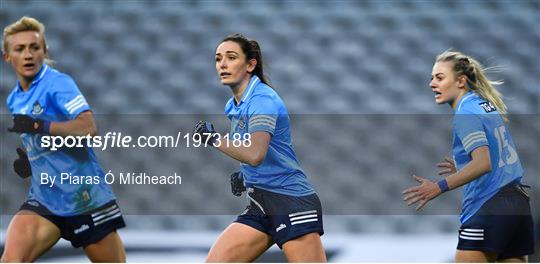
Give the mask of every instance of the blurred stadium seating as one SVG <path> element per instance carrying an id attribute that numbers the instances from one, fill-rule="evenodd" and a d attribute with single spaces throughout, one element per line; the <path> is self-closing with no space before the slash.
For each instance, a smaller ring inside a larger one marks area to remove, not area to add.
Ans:
<path id="1" fill-rule="evenodd" d="M 46 25 L 50 54 L 61 71 L 71 74 L 93 107 L 101 131 L 122 131 L 131 135 L 173 135 L 178 131 L 189 132 L 200 114 L 214 114 L 222 131 L 226 130 L 226 121 L 220 114 L 230 94 L 227 88 L 219 85 L 213 63 L 213 55 L 218 42 L 229 33 L 241 32 L 260 41 L 270 79 L 292 114 L 294 141 L 301 162 L 319 193 L 329 218 L 325 223 L 327 231 L 406 233 L 422 231 L 455 232 L 460 203 L 460 192 L 450 193 L 435 201 L 425 214 L 440 214 L 438 221 L 423 221 L 406 215 L 415 213 L 401 203 L 400 191 L 413 183 L 411 173 L 436 178 L 434 164 L 450 152 L 450 107 L 435 105 L 428 83 L 434 56 L 451 47 L 472 55 L 487 65 L 501 65 L 501 71 L 491 76 L 506 80 L 501 88 L 512 116 L 510 125 L 537 204 L 540 166 L 538 160 L 540 133 L 540 2 L 519 0 L 505 1 L 297 1 L 293 0 L 173 1 L 22 1 L 0 0 L 0 23 L 3 27 L 24 15 L 36 17 Z M 244 205 L 229 194 L 228 176 L 238 165 L 217 153 L 205 150 L 150 150 L 132 151 L 115 149 L 97 152 L 105 170 L 130 172 L 148 170 L 155 174 L 179 171 L 186 183 L 177 189 L 156 187 L 138 190 L 131 186 L 114 186 L 124 213 L 135 217 L 128 218 L 129 229 L 221 230 Z M 0 203 L 2 215 L 13 214 L 23 200 L 28 186 L 12 174 L 11 165 L 17 143 L 16 136 L 1 132 L 0 160 L 2 167 Z M 2 63 L 0 68 L 1 128 L 4 132 L 9 118 L 4 101 L 16 80 L 9 65 Z M 207 211 L 197 208 L 201 202 L 214 205 Z M 0 228 L 6 228 L 8 218 L 3 217 Z"/>

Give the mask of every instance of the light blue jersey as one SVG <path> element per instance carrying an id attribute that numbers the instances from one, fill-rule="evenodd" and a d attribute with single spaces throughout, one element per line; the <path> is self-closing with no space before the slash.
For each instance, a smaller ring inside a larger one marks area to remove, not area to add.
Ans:
<path id="1" fill-rule="evenodd" d="M 104 174 L 92 149 L 87 147 L 81 148 L 61 148 L 55 151 L 41 147 L 41 137 L 46 135 L 22 133 L 20 137 L 28 155 L 32 170 L 31 185 L 28 196 L 28 200 L 37 200 L 53 213 L 60 216 L 76 215 L 98 207 L 115 198 L 110 187 L 104 181 Z M 56 122 L 61 122 L 75 119 L 80 113 L 90 110 L 89 106 L 73 80 L 68 76 L 44 64 L 26 92 L 24 92 L 18 83 L 7 99 L 7 105 L 11 113 L 28 115 L 34 118 Z M 42 179 L 43 174 L 56 177 L 53 184 L 49 179 L 46 184 Z M 92 180 L 88 182 L 88 177 L 81 183 L 79 176 L 92 176 Z M 72 177 L 61 180 L 61 174 Z"/>
<path id="2" fill-rule="evenodd" d="M 241 172 L 243 173 L 246 187 L 252 186 L 269 191 L 292 196 L 303 196 L 313 194 L 314 190 L 308 181 L 305 172 L 301 169 L 292 145 L 289 116 L 286 108 L 282 100 L 272 88 L 262 82 L 257 76 L 253 76 L 244 93 L 240 102 L 237 105 L 233 96 L 225 106 L 225 113 L 231 121 L 230 135 L 237 133 L 243 136 L 247 133 L 253 133 L 259 131 L 264 131 L 270 134 L 271 138 L 266 156 L 262 164 L 256 167 L 241 163 Z"/>
<path id="3" fill-rule="evenodd" d="M 498 192 L 500 188 L 510 183 L 519 183 L 523 175 L 523 170 L 512 137 L 501 116 L 493 105 L 472 92 L 469 92 L 462 97 L 457 106 L 453 122 L 453 154 L 457 169 L 460 170 L 472 160 L 471 155 L 472 151 L 481 146 L 488 146 L 491 160 L 491 171 L 483 175 L 464 186 L 463 208 L 461 214 L 460 221 L 464 223 L 479 210 L 481 206 Z"/>

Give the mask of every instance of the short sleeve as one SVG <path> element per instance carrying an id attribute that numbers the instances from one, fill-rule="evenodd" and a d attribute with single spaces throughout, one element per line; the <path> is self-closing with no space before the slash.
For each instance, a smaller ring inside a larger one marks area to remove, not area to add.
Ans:
<path id="1" fill-rule="evenodd" d="M 456 114 L 454 120 L 454 130 L 457 136 L 462 143 L 464 150 L 470 155 L 473 150 L 481 146 L 489 146 L 484 127 L 482 121 L 478 115 L 470 113 L 464 113 L 462 114 Z"/>
<path id="2" fill-rule="evenodd" d="M 257 96 L 252 99 L 248 112 L 248 133 L 252 133 L 260 131 L 264 131 L 269 133 L 273 135 L 275 130 L 279 111 L 278 105 L 274 102 L 270 96 Z"/>
<path id="3" fill-rule="evenodd" d="M 53 98 L 55 103 L 64 115 L 70 119 L 74 119 L 76 117 L 81 113 L 85 111 L 90 110 L 90 108 L 86 100 L 73 80 L 73 79 L 66 75 L 62 75 L 55 79 L 54 84 L 54 91 Z"/>

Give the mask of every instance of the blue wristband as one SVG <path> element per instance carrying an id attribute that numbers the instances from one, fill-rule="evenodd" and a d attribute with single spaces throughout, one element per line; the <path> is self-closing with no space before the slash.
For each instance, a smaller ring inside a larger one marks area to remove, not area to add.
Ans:
<path id="1" fill-rule="evenodd" d="M 449 191 L 448 183 L 447 183 L 446 179 L 443 179 L 439 181 L 438 180 L 437 185 L 438 185 L 442 192 L 443 193 L 447 191 Z"/>

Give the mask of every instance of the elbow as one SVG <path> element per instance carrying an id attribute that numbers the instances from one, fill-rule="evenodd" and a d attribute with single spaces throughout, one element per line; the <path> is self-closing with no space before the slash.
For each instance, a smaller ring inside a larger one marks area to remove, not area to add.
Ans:
<path id="1" fill-rule="evenodd" d="M 255 167 L 256 167 L 262 164 L 264 160 L 265 156 L 265 154 L 258 153 L 258 154 L 252 156 L 252 157 L 248 162 L 249 165 Z"/>
<path id="2" fill-rule="evenodd" d="M 489 164 L 485 164 L 483 168 L 483 173 L 485 173 L 483 174 L 488 173 L 492 171 L 491 164 L 487 163 Z"/>
<path id="3" fill-rule="evenodd" d="M 479 169 L 482 175 L 488 173 L 492 171 L 491 164 L 490 160 L 485 160 L 487 161 L 482 162 L 479 167 Z"/>
<path id="4" fill-rule="evenodd" d="M 256 167 L 262 164 L 263 160 L 264 159 L 259 159 L 255 158 L 253 159 L 252 159 L 247 163 L 251 166 Z"/>
<path id="5" fill-rule="evenodd" d="M 88 127 L 85 135 L 96 136 L 98 134 L 97 127 L 96 128 L 95 124 L 93 124 Z"/>

